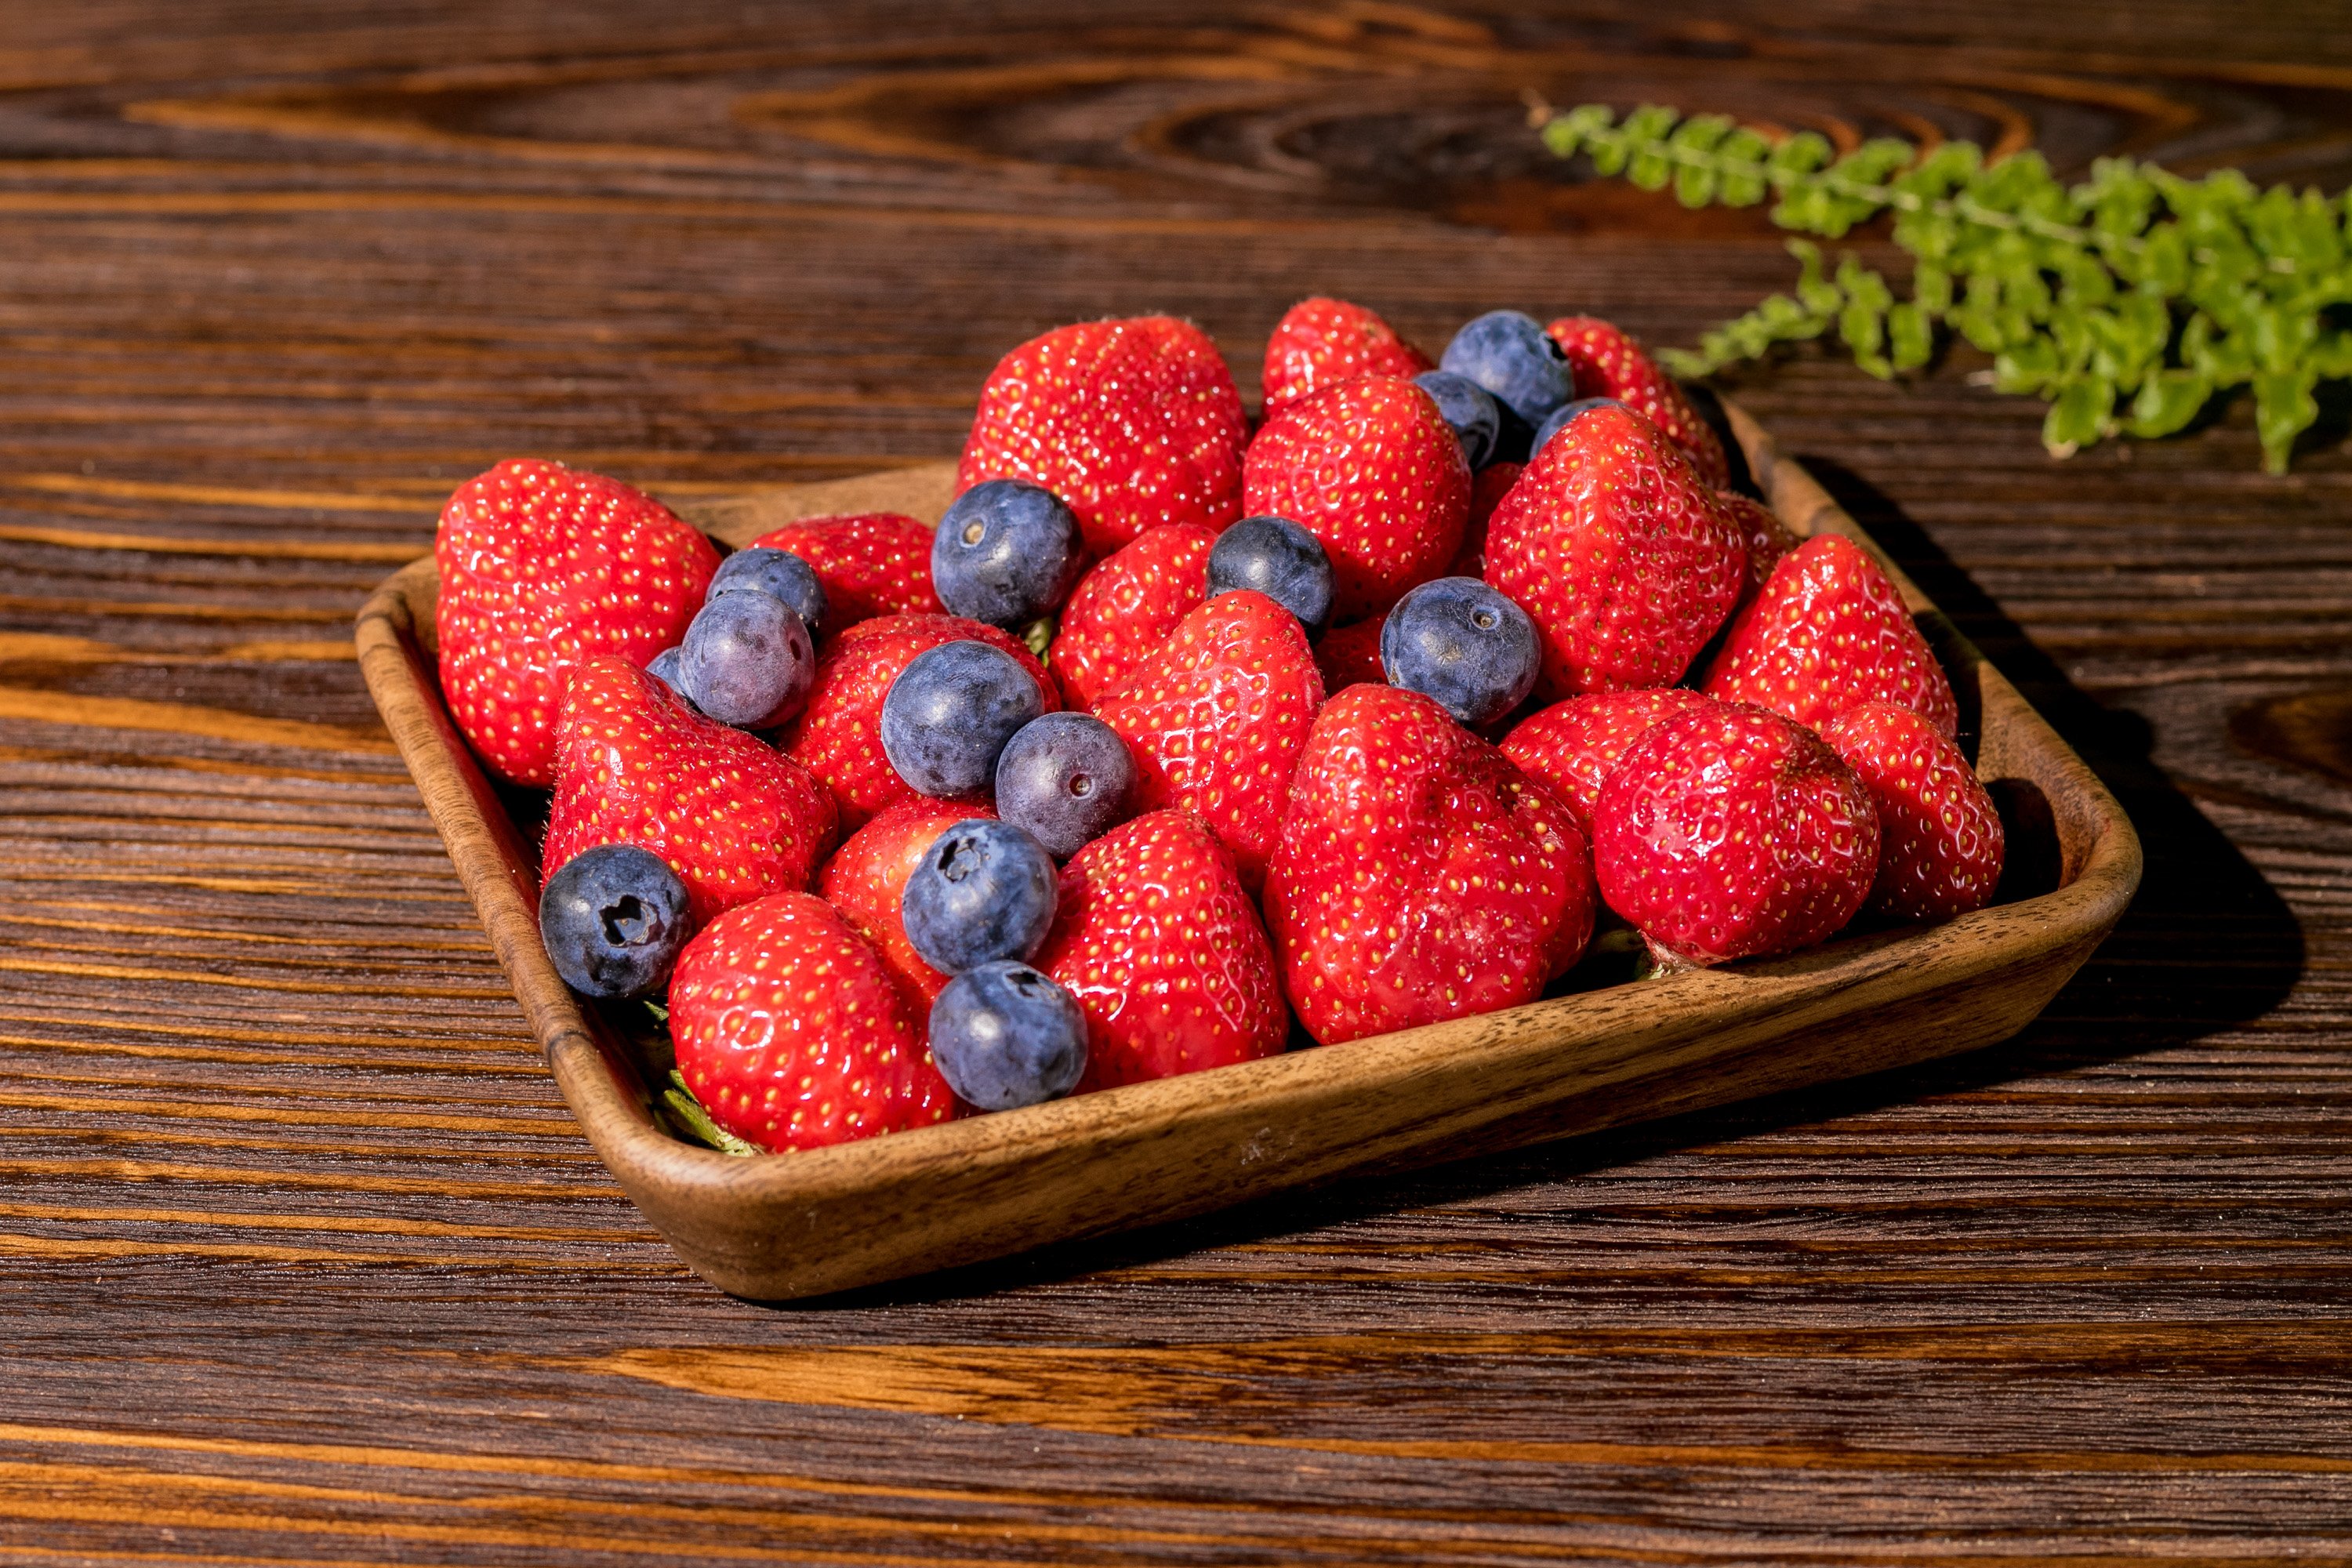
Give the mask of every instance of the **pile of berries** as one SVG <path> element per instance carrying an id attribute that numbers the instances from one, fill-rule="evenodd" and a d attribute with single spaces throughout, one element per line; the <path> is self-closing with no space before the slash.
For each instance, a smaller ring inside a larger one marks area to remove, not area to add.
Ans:
<path id="1" fill-rule="evenodd" d="M 1491 312 L 1463 326 L 1436 364 L 1362 307 L 1316 298 L 1286 314 L 1265 353 L 1264 420 L 1254 425 L 1213 342 L 1190 323 L 1160 316 L 1070 325 L 1015 348 L 987 379 L 942 522 L 879 513 L 803 519 L 729 556 L 642 492 L 549 462 L 508 461 L 457 489 L 437 534 L 439 668 L 451 712 L 485 763 L 508 780 L 553 788 L 541 925 L 558 972 L 591 997 L 666 996 L 682 1079 L 724 1131 L 770 1152 L 821 1145 L 1280 1053 L 1294 1026 L 1327 1045 L 1532 1002 L 1583 956 L 1601 920 L 1630 927 L 1662 964 L 1714 964 L 1810 946 L 1857 918 L 1936 921 L 1986 905 L 2001 870 L 2002 823 L 1958 747 L 1954 692 L 1885 575 L 1843 538 L 1797 539 L 1731 483 L 1722 437 L 1630 339 L 1604 321 Z"/>

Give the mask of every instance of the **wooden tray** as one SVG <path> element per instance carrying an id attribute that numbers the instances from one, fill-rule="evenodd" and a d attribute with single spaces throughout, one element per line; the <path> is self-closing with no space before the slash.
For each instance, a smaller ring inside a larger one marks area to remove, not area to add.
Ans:
<path id="1" fill-rule="evenodd" d="M 817 1151 L 734 1158 L 673 1140 L 656 1124 L 631 1052 L 594 1008 L 583 1006 L 548 964 L 537 931 L 538 858 L 447 718 L 434 674 L 435 566 L 429 555 L 386 580 L 359 616 L 356 636 L 364 676 L 456 863 L 566 1099 L 596 1151 L 645 1215 L 698 1273 L 728 1292 L 765 1300 L 825 1293 L 1199 1213 L 1348 1173 L 1435 1163 L 1910 1064 L 2003 1040 L 2036 1016 L 2118 921 L 2139 882 L 2142 852 L 2112 796 L 2005 679 L 1959 638 L 1898 571 L 1895 578 L 1944 657 L 1979 732 L 1979 768 L 2011 824 L 2007 902 L 1941 926 L 1842 940 L 1792 957 L 1620 985 L 1489 1015 Z M 684 510 L 716 536 L 737 545 L 786 520 L 828 510 L 891 510 L 936 520 L 951 495 L 952 465 L 939 464 L 835 483 L 781 488 Z M 1760 489 L 1799 534 L 1837 531 L 1876 549 L 1822 489 L 1736 408 L 1730 419 Z"/>

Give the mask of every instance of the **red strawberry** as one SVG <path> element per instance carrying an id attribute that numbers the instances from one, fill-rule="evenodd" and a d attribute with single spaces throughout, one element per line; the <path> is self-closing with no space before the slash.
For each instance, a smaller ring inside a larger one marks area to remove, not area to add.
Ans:
<path id="1" fill-rule="evenodd" d="M 836 817 L 833 800 L 805 769 L 754 736 L 697 715 L 661 681 L 615 656 L 593 656 L 575 667 L 564 701 L 557 750 L 556 787 L 543 853 L 543 881 L 583 850 L 603 844 L 630 844 L 663 857 L 686 884 L 697 922 L 765 894 L 806 889 L 815 867 L 834 843 Z"/>
<path id="2" fill-rule="evenodd" d="M 1279 846 L 1269 870 L 1265 901 L 1286 993 L 1307 1029 L 1327 1044 L 1528 1003 L 1581 954 L 1594 927 L 1594 890 L 1584 841 L 1563 802 L 1418 692 L 1361 684 L 1335 696 L 1318 716 L 1294 779 Z"/>
<path id="3" fill-rule="evenodd" d="M 954 1098 L 925 1047 L 927 1016 L 910 1011 L 877 952 L 829 903 L 806 893 L 780 893 L 732 910 L 704 929 L 681 952 L 668 987 L 669 1023 L 680 1071 L 689 1089 L 723 1129 L 772 1152 L 819 1147 L 946 1121 L 955 1114 Z"/>
<path id="4" fill-rule="evenodd" d="M 1191 814 L 1169 809 L 1133 819 L 1085 846 L 1061 872 L 1055 923 L 1034 963 L 1074 994 L 1087 1017 L 1089 1059 L 1078 1093 L 1276 1055 L 1285 1047 L 1288 1021 L 1266 934 L 1224 847 Z"/>
<path id="5" fill-rule="evenodd" d="M 1443 574 L 1459 549 L 1469 507 L 1470 476 L 1458 439 L 1428 394 L 1406 379 L 1370 374 L 1301 397 L 1269 420 L 1248 447 L 1244 498 L 1250 515 L 1274 514 L 1297 521 L 1322 541 L 1336 575 L 1332 616 L 1344 622 L 1384 612 L 1407 589 Z"/>
<path id="6" fill-rule="evenodd" d="M 1386 675 L 1380 653 L 1380 642 L 1386 617 L 1385 614 L 1328 631 L 1313 649 L 1325 692 L 1334 694 L 1360 682 L 1386 683 Z"/>
<path id="7" fill-rule="evenodd" d="M 1469 510 L 1462 542 L 1445 575 L 1483 576 L 1486 537 L 1493 513 L 1524 471 L 1526 464 L 1496 461 L 1474 475 Z"/>
<path id="8" fill-rule="evenodd" d="M 1702 689 L 1725 700 L 1758 703 L 1817 729 L 1862 701 L 1882 699 L 1919 712 L 1947 739 L 1958 734 L 1958 706 L 1951 686 L 1892 584 L 1864 551 L 1841 535 L 1813 537 L 1780 562 L 1754 602 L 1741 613 L 1707 670 Z"/>
<path id="9" fill-rule="evenodd" d="M 879 736 L 879 712 L 891 684 L 919 653 L 954 640 L 982 640 L 1013 654 L 1039 683 L 1046 711 L 1060 708 L 1056 687 L 1024 643 L 994 626 L 947 615 L 891 615 L 863 621 L 825 640 L 803 710 L 783 731 L 778 744 L 824 783 L 838 805 L 844 831 L 854 831 L 882 808 L 915 795 L 885 757 Z"/>
<path id="10" fill-rule="evenodd" d="M 1617 399 L 1651 420 L 1683 449 L 1702 479 L 1711 487 L 1721 490 L 1730 483 L 1727 458 L 1716 431 L 1698 415 L 1678 385 L 1623 331 L 1599 318 L 1570 317 L 1553 321 L 1545 330 L 1561 349 L 1569 363 L 1578 398 L 1609 397 Z"/>
<path id="11" fill-rule="evenodd" d="M 1905 921 L 1939 921 L 1989 905 L 2000 880 L 2004 857 L 2004 827 L 1991 799 L 1959 749 L 1915 712 L 1891 703 L 1869 700 L 1847 710 L 1821 731 L 1822 737 L 1858 774 L 1874 804 L 1881 832 L 1881 858 L 1866 906 L 1874 912 Z"/>
<path id="12" fill-rule="evenodd" d="M 1244 887 L 1257 889 L 1277 837 L 1293 767 L 1325 694 L 1319 674 L 1297 618 L 1261 594 L 1242 589 L 1219 595 L 1192 611 L 1124 684 L 1097 702 L 1095 714 L 1128 741 L 1138 772 L 1129 802 L 1138 815 L 1173 805 L 1185 807 L 1202 819 L 1233 854 Z"/>
<path id="13" fill-rule="evenodd" d="M 1150 529 L 1089 570 L 1074 589 L 1061 613 L 1047 660 L 1070 707 L 1089 710 L 1099 697 L 1120 683 L 1206 596 L 1207 558 L 1216 536 L 1213 530 L 1199 524 L 1176 524 Z"/>
<path id="14" fill-rule="evenodd" d="M 1769 508 L 1749 497 L 1725 490 L 1717 495 L 1740 529 L 1748 549 L 1748 573 L 1743 603 L 1759 592 L 1780 560 L 1795 551 L 1802 542 Z"/>
<path id="15" fill-rule="evenodd" d="M 1747 704 L 1709 704 L 1653 726 L 1625 756 L 1601 791 L 1593 814 L 1593 856 L 1601 892 L 1609 904 L 1666 955 L 1699 965 L 1792 951 L 1821 942 L 1844 926 L 1861 907 L 1877 867 L 1880 831 L 1868 790 L 1817 735 L 1780 715 Z"/>
<path id="16" fill-rule="evenodd" d="M 898 982 L 908 1006 L 923 1017 L 950 978 L 921 960 L 904 932 L 900 903 L 905 883 L 938 836 L 962 820 L 995 817 L 994 806 L 986 800 L 942 801 L 917 795 L 883 809 L 848 837 L 822 872 L 819 890 L 876 949 L 885 965 Z"/>
<path id="17" fill-rule="evenodd" d="M 1543 645 L 1543 669 L 1537 691 L 1545 698 L 1674 684 L 1723 622 L 1738 596 L 1746 554 L 1737 521 L 1656 427 L 1625 409 L 1601 406 L 1575 419 L 1542 448 L 1497 508 L 1488 530 L 1485 579 L 1529 612 Z"/>
<path id="18" fill-rule="evenodd" d="M 815 572 L 826 592 L 825 632 L 831 635 L 874 616 L 943 612 L 929 578 L 934 530 L 913 518 L 893 512 L 818 515 L 801 519 L 761 535 L 751 545 L 782 550 L 797 555 Z"/>
<path id="19" fill-rule="evenodd" d="M 683 637 L 719 560 L 709 541 L 650 497 L 617 480 L 547 461 L 514 458 L 459 486 L 442 513 L 434 547 L 440 579 L 436 614 L 440 682 L 451 714 L 472 747 L 494 773 L 513 782 L 543 787 L 554 783 L 557 720 L 570 668 L 590 654 L 615 654 L 640 668 Z"/>
<path id="20" fill-rule="evenodd" d="M 1159 316 L 1081 323 L 1055 330 L 1019 346 L 999 362 L 982 390 L 974 422 L 958 468 L 958 492 L 993 477 L 1028 479 L 1055 493 L 1077 514 L 1089 552 L 1103 556 L 1160 523 L 1192 522 L 1220 530 L 1241 516 L 1241 451 L 1247 439 L 1247 419 L 1228 370 L 1210 337 L 1186 321 Z"/>
<path id="21" fill-rule="evenodd" d="M 1512 730 L 1499 749 L 1522 771 L 1552 785 L 1571 810 L 1580 830 L 1590 838 L 1593 806 L 1606 780 L 1633 744 L 1656 722 L 1712 703 L 1710 699 L 1685 689 L 1664 688 L 1620 692 L 1595 693 L 1562 701 L 1528 717 Z"/>
<path id="22" fill-rule="evenodd" d="M 1309 393 L 1360 375 L 1374 374 L 1409 379 L 1436 367 L 1424 353 L 1401 338 L 1379 315 L 1362 307 L 1335 299 L 1314 297 L 1296 304 L 1278 321 L 1267 344 L 1263 378 L 1264 409 L 1269 418 L 1283 406 Z"/>

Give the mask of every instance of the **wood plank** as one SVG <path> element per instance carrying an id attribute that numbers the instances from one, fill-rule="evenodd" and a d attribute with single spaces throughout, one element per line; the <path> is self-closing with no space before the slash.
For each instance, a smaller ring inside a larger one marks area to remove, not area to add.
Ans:
<path id="1" fill-rule="evenodd" d="M 0 716 L 0 1277 L 10 1321 L 0 1412 L 0 1557 L 62 1562 L 1234 1561 L 2352 1560 L 2352 1379 L 2340 1325 L 2352 1252 L 2351 791 L 2338 722 L 2352 685 L 2351 466 L 2340 417 L 2269 479 L 2243 405 L 2185 437 L 2047 459 L 2035 405 L 1970 384 L 1972 353 L 1888 386 L 1811 349 L 1727 383 L 2109 782 L 2149 846 L 2147 882 L 2116 937 L 2017 1041 L 1892 1077 L 1305 1195 L 813 1308 L 757 1309 L 694 1281 L 584 1152 L 513 1003 L 502 984 L 406 776 L 385 752 L 279 743 L 248 721 L 381 738 L 353 662 L 326 653 L 388 563 L 421 552 L 449 486 L 506 455 L 562 456 L 693 500 L 951 457 L 978 383 L 1006 346 L 1061 321 L 1164 308 L 1202 321 L 1252 391 L 1258 345 L 1284 307 L 1318 290 L 1370 302 L 1427 347 L 1481 309 L 1591 310 L 1672 343 L 1787 285 L 1794 268 L 1760 214 L 1699 214 L 1554 168 L 1524 136 L 1518 94 L 1674 102 L 1833 133 L 2031 137 L 2070 178 L 2109 151 L 2344 190 L 2352 44 L 2322 5 L 1669 8 L 994 5 L 977 8 L 411 5 L 396 11 L 103 1 L 18 10 L 0 44 L 0 182 L 10 244 L 0 315 L 0 688 L 227 716 L 155 728 Z M 497 1126 L 353 1125 L 371 1110 Z"/>

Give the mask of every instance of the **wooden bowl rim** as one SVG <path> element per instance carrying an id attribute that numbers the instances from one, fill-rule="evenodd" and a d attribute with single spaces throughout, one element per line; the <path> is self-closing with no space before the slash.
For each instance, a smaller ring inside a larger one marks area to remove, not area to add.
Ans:
<path id="1" fill-rule="evenodd" d="M 535 861 L 442 705 L 426 649 L 436 575 L 429 554 L 385 579 L 358 616 L 357 637 L 364 674 L 436 821 L 562 1090 L 595 1149 L 633 1195 L 657 1188 L 690 1205 L 754 1205 L 770 1211 L 856 1196 L 952 1167 L 967 1173 L 1003 1170 L 1074 1142 L 1177 1138 L 1193 1119 L 1228 1115 L 1239 1102 L 1264 1108 L 1269 1129 L 1330 1093 L 1408 1092 L 1418 1073 L 1460 1069 L 1483 1051 L 1521 1052 L 1577 1037 L 1579 1022 L 1598 1025 L 1615 1009 L 1594 1005 L 1625 987 L 1543 1000 L 1508 1010 L 823 1149 L 758 1158 L 734 1157 L 677 1141 L 654 1124 L 631 1058 L 594 1009 L 583 1009 L 549 964 L 537 936 Z M 1694 972 L 1643 983 L 1654 1005 L 1706 1008 L 1729 1021 L 1772 1013 L 1908 967 L 1928 986 L 1937 952 L 2015 951 L 2019 961 L 2063 938 L 2093 938 L 2114 927 L 2136 890 L 2142 868 L 2138 838 L 2112 795 L 1979 653 L 1959 643 L 1979 680 L 1987 735 L 2000 723 L 2022 730 L 2023 744 L 2048 748 L 2088 804 L 2096 832 L 2054 890 L 1932 928 L 1836 941 L 1786 959 Z M 1918 615 L 1935 607 L 1838 505 L 1740 408 L 1726 406 L 1758 482 L 1796 532 L 1840 531 L 1873 552 Z M 829 510 L 825 485 L 776 488 L 800 502 L 795 516 Z M 948 464 L 904 471 L 913 490 L 936 489 Z M 713 531 L 747 537 L 754 529 L 721 522 Z M 453 818 L 481 833 L 452 834 Z"/>

